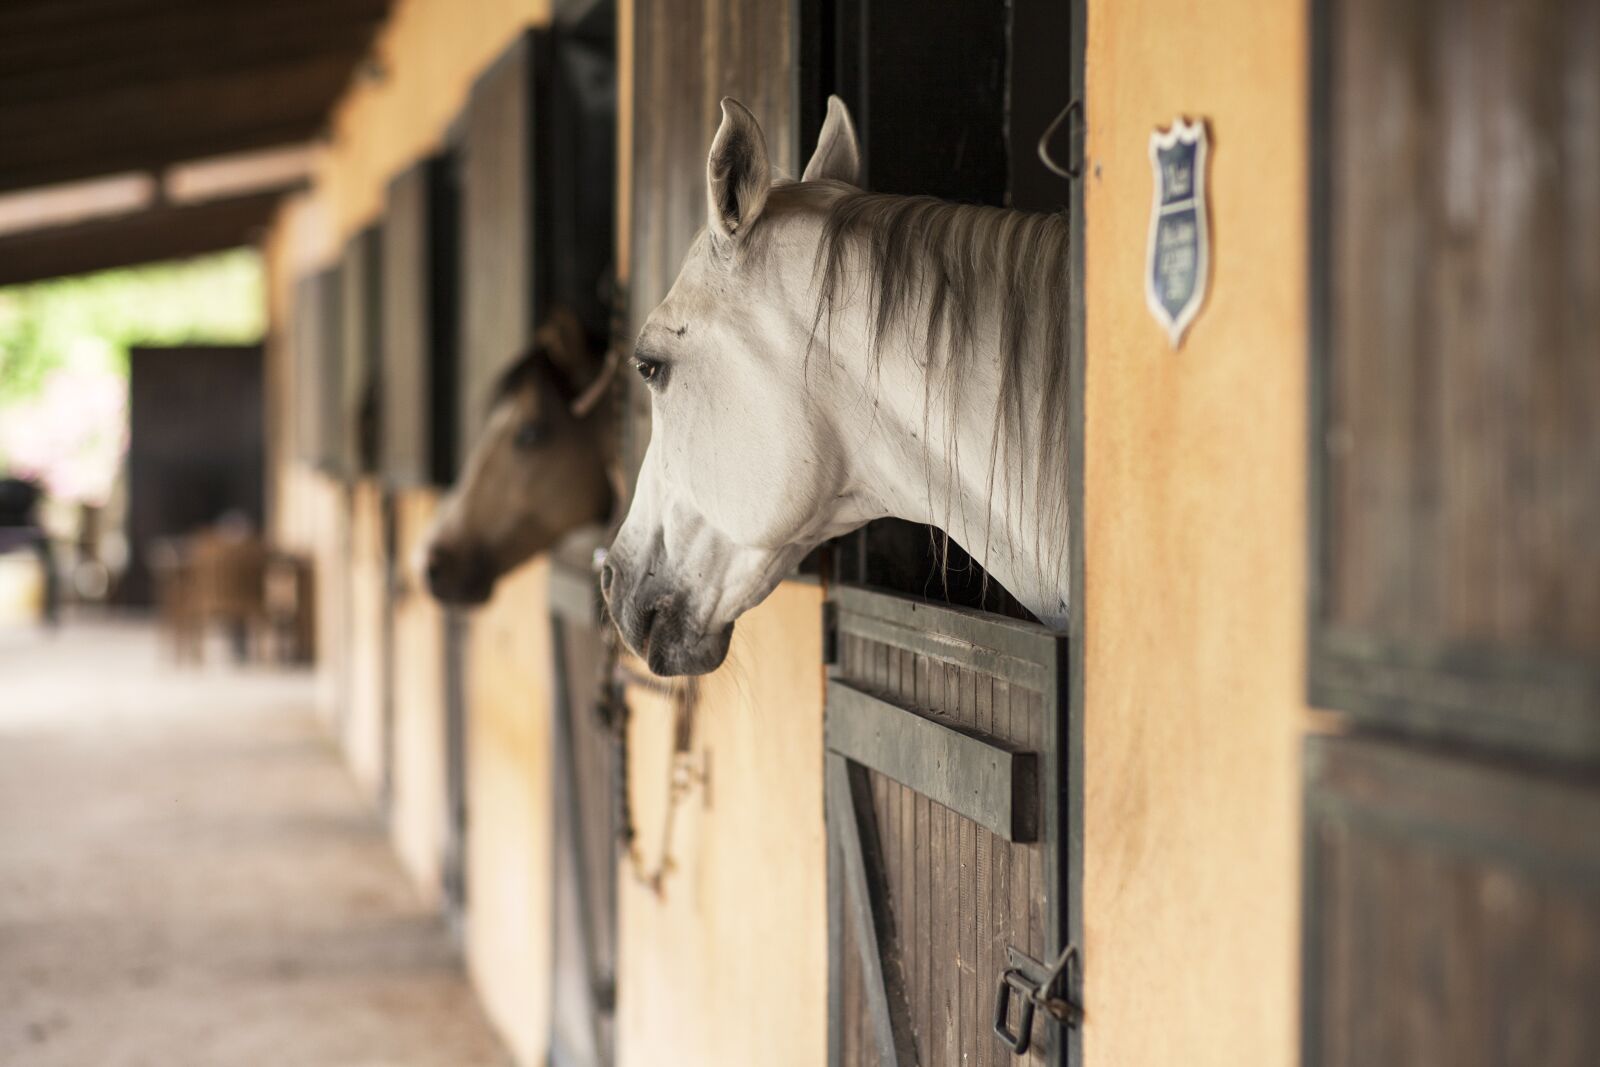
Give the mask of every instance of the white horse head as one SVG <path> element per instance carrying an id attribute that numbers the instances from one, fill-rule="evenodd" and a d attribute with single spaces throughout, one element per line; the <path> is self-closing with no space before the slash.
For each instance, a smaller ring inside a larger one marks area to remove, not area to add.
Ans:
<path id="1" fill-rule="evenodd" d="M 653 430 L 629 510 L 602 572 L 602 587 L 623 639 L 659 674 L 703 674 L 722 663 L 736 618 L 765 598 L 809 550 L 872 519 L 892 515 L 940 525 L 959 539 L 1006 588 L 1047 621 L 1064 621 L 1065 609 L 1064 482 L 1065 394 L 1066 229 L 1060 219 L 857 190 L 860 154 L 849 113 L 835 97 L 802 181 L 773 180 L 763 132 L 745 107 L 727 98 L 707 164 L 708 226 L 693 244 L 672 290 L 648 318 L 635 345 L 635 367 L 652 392 Z"/>

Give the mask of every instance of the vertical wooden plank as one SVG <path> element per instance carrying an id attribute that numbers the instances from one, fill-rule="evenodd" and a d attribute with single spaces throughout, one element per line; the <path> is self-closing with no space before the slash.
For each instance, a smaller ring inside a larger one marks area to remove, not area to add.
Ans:
<path id="1" fill-rule="evenodd" d="M 943 1063 L 959 1064 L 960 1047 L 959 986 L 959 910 L 957 903 L 960 855 L 959 850 L 959 815 L 941 806 L 940 811 L 938 846 L 943 857 L 943 867 L 936 886 L 936 898 L 944 918 L 943 935 L 937 950 L 940 979 L 940 1009 L 943 1014 Z M 951 722 L 957 715 L 959 671 L 948 663 L 941 663 L 938 675 L 936 699 L 942 721 Z"/>
<path id="2" fill-rule="evenodd" d="M 1011 861 L 1009 877 L 1010 898 L 1009 913 L 1011 929 L 1009 943 L 1018 947 L 1031 946 L 1029 919 L 1033 884 L 1030 866 L 1030 853 L 1034 847 L 1013 842 L 1010 846 Z M 1012 736 L 1025 745 L 1029 736 L 1028 711 L 1028 693 L 1019 686 L 1011 686 L 1008 694 Z"/>
<path id="3" fill-rule="evenodd" d="M 516 40 L 475 83 L 466 112 L 462 150 L 462 260 L 466 276 L 458 400 L 458 454 L 464 456 L 481 433 L 496 378 L 527 347 L 543 309 L 542 279 L 536 267 L 535 125 L 533 111 L 546 38 L 543 31 L 533 31 Z"/>
<path id="4" fill-rule="evenodd" d="M 906 943 L 901 933 L 902 923 L 901 916 L 908 900 L 900 863 L 901 855 L 899 836 L 901 802 L 906 787 L 885 777 L 885 801 L 878 811 L 879 836 L 885 870 L 885 883 L 888 888 L 890 914 L 899 951 L 897 961 L 902 970 L 901 981 L 905 979 Z M 881 669 L 880 692 L 892 700 L 895 681 L 898 677 L 901 649 L 880 643 Z"/>
<path id="5" fill-rule="evenodd" d="M 383 317 L 384 348 L 382 449 L 380 467 L 389 485 L 424 484 L 431 473 L 427 455 L 431 432 L 428 417 L 428 399 L 431 383 L 428 368 L 430 261 L 428 242 L 429 198 L 429 165 L 426 161 L 408 168 L 388 184 L 383 222 Z"/>
<path id="6" fill-rule="evenodd" d="M 916 799 L 914 813 L 918 888 L 917 897 L 918 913 L 916 927 L 922 954 L 914 981 L 916 1004 L 916 1017 L 920 1022 L 919 1054 L 924 1064 L 934 1063 L 936 1013 L 933 1006 L 933 962 L 935 947 L 933 925 L 934 877 L 932 859 L 933 822 L 930 799 L 919 794 Z M 918 654 L 914 663 L 914 707 L 926 710 L 930 707 L 931 665 L 926 655 Z"/>
<path id="7" fill-rule="evenodd" d="M 1582 644 L 1591 649 L 1600 646 L 1600 554 L 1593 547 L 1600 539 L 1600 494 L 1582 489 L 1600 484 L 1600 429 L 1593 414 L 1600 401 L 1600 360 L 1584 356 L 1600 351 L 1600 258 L 1593 253 L 1600 244 L 1600 188 L 1583 176 L 1600 173 L 1600 61 L 1596 55 L 1600 34 L 1600 6 L 1583 0 L 1566 0 L 1560 48 L 1564 92 L 1562 162 L 1555 170 L 1564 180 L 1559 196 L 1552 198 L 1565 221 L 1562 263 L 1566 298 L 1561 301 L 1563 365 L 1558 380 L 1567 383 L 1562 395 L 1566 441 L 1557 498 L 1562 501 L 1565 522 L 1561 531 L 1562 559 L 1578 561 L 1583 570 L 1566 592 L 1567 616 L 1560 625 L 1563 633 L 1580 635 Z"/>
<path id="8" fill-rule="evenodd" d="M 933 946 L 934 1016 L 938 1037 L 934 1059 L 936 1064 L 953 1066 L 959 1062 L 959 1025 L 956 1013 L 958 994 L 957 968 L 955 962 L 957 917 L 950 901 L 958 860 L 954 845 L 956 816 L 941 805 L 933 804 L 933 856 L 932 875 L 935 917 Z M 951 710 L 952 669 L 941 660 L 934 663 L 931 695 L 934 710 L 946 718 Z"/>
<path id="9" fill-rule="evenodd" d="M 1031 953 L 1036 960 L 1052 962 L 1059 946 L 1046 944 L 1048 925 L 1046 914 L 1047 888 L 1043 846 L 1037 843 L 1027 846 L 1029 876 L 1031 884 L 1029 924 Z M 1039 1015 L 1035 1021 L 1035 1045 L 1030 1051 L 1030 1061 L 1040 1067 L 1047 1067 L 1048 1052 L 1055 1047 L 1057 1032 Z M 1044 701 L 1041 694 L 1030 692 L 1027 697 L 1030 714 L 1030 750 L 1042 753 L 1045 744 Z"/>
<path id="10" fill-rule="evenodd" d="M 851 1062 L 847 1055 L 847 1034 L 851 1029 L 848 1019 L 851 1008 L 848 968 L 853 957 L 850 951 L 845 909 L 844 861 L 839 838 L 839 806 L 826 790 L 826 754 L 824 754 L 823 787 L 826 845 L 826 875 L 827 897 L 826 906 L 829 946 L 827 971 L 828 989 L 827 1067 L 845 1067 Z M 843 669 L 843 639 L 838 649 L 839 669 Z"/>
<path id="11" fill-rule="evenodd" d="M 888 904 L 892 915 L 896 906 L 895 894 L 898 883 L 894 877 L 894 861 L 897 851 L 887 846 L 893 841 L 893 829 L 897 824 L 893 806 L 901 786 L 882 775 L 875 775 L 875 812 L 885 869 L 884 884 L 890 897 Z M 889 666 L 891 651 L 887 643 L 873 642 L 870 668 L 873 691 L 884 694 L 889 692 Z"/>
<path id="12" fill-rule="evenodd" d="M 926 881 L 917 831 L 918 793 L 906 788 L 902 793 L 900 815 L 901 877 L 906 889 L 906 899 L 900 921 L 904 936 L 902 942 L 907 970 L 906 987 L 911 1009 L 910 1014 L 919 1060 L 924 1057 L 927 1039 L 925 1018 L 922 1008 L 922 976 L 926 966 L 927 946 L 922 934 L 922 921 L 926 908 Z M 916 655 L 906 650 L 901 657 L 899 678 L 896 684 L 897 700 L 905 706 L 915 707 L 916 674 Z"/>
<path id="13" fill-rule="evenodd" d="M 981 1067 L 989 1067 L 996 1044 L 985 1031 L 987 997 L 993 989 L 996 973 L 994 951 L 995 912 L 993 894 L 992 842 L 995 836 L 986 829 L 978 828 L 975 832 L 975 848 L 972 878 L 975 889 L 974 920 L 975 950 L 974 971 L 975 975 L 974 1022 L 978 1028 L 973 1044 L 971 1061 Z M 994 680 L 987 675 L 975 680 L 975 709 L 974 726 L 982 734 L 994 736 Z"/>
<path id="14" fill-rule="evenodd" d="M 992 954 L 999 968 L 1005 966 L 1007 946 L 1020 943 L 1015 938 L 1014 910 L 1012 902 L 1012 873 L 1015 862 L 1014 852 L 1019 846 L 997 839 L 994 846 L 993 869 L 993 896 L 995 916 L 991 940 Z M 1005 681 L 997 680 L 993 684 L 992 719 L 996 735 L 1010 741 L 1014 735 L 1011 706 L 1012 700 L 1012 686 Z M 991 1037 L 987 1043 L 992 1047 L 999 1062 L 1004 1063 L 1009 1059 Z"/>
<path id="15" fill-rule="evenodd" d="M 976 968 L 978 926 L 981 920 L 977 906 L 975 826 L 971 820 L 961 817 L 958 821 L 958 844 L 960 861 L 958 898 L 959 902 L 959 935 L 958 939 L 960 1039 L 962 1043 L 963 1063 L 978 1042 L 978 1002 Z M 961 670 L 958 681 L 959 721 L 970 729 L 976 723 L 976 671 Z"/>
<path id="16" fill-rule="evenodd" d="M 839 1023 L 842 1034 L 841 1048 L 843 1063 L 847 1067 L 856 1067 L 862 1063 L 861 1049 L 863 1043 L 862 1011 L 863 1001 L 858 949 L 854 927 L 848 916 L 848 905 L 844 899 L 849 890 L 845 886 L 836 905 L 847 912 L 842 919 L 841 972 L 843 980 L 843 1017 Z"/>

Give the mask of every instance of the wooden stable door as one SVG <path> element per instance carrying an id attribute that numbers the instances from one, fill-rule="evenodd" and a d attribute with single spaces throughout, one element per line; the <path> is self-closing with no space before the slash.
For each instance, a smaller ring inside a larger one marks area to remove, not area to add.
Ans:
<path id="1" fill-rule="evenodd" d="M 536 120 L 548 95 L 549 31 L 532 29 L 520 37 L 476 80 L 457 128 L 460 264 L 463 275 L 456 391 L 458 460 L 468 455 L 486 423 L 494 386 L 505 369 L 523 355 L 546 311 L 548 248 L 543 238 L 548 222 L 549 198 L 539 196 L 536 182 L 542 160 L 543 128 Z"/>
<path id="2" fill-rule="evenodd" d="M 1046 981 L 1067 945 L 1064 899 L 1069 881 L 1066 680 L 1067 638 L 1034 624 L 865 589 L 839 587 L 829 594 L 826 786 L 830 922 L 830 1063 L 839 1067 L 934 1067 L 1018 1062 L 1064 1064 L 1068 1018 L 1033 1009 L 1026 992 L 1048 985 L 1063 1007 L 1076 996 L 1076 958 L 1066 958 L 1059 981 Z"/>
<path id="3" fill-rule="evenodd" d="M 1061 1067 L 1079 1062 L 1078 847 L 1080 776 L 1072 775 L 1071 636 L 1014 618 L 1022 611 L 953 544 L 945 554 L 928 528 L 890 520 L 873 524 L 832 546 L 828 624 L 830 659 L 825 727 L 830 929 L 830 1064 L 834 1067 L 947 1067 L 1023 1063 Z M 1004 11 L 980 1 L 930 6 L 910 1 L 801 0 L 798 32 L 801 159 L 810 151 L 828 92 L 851 105 L 862 144 L 864 183 L 871 191 L 918 194 L 1039 211 L 1068 211 L 1081 222 L 1081 191 L 1040 162 L 1037 142 L 1081 90 L 1082 5 L 1064 0 L 1017 0 Z M 1051 158 L 1073 164 L 1075 127 L 1063 121 Z M 1071 378 L 1081 384 L 1081 342 L 1054 358 L 1078 361 Z M 1081 303 L 1081 289 L 1063 297 Z"/>
<path id="4" fill-rule="evenodd" d="M 1309 666 L 1311 703 L 1343 712 L 1345 735 L 1312 739 L 1307 754 L 1304 1062 L 1317 1067 L 1520 1067 L 1600 1064 L 1600 505 L 1600 53 L 1600 6 L 1586 0 L 1429 0 L 1397 6 L 1378 0 L 1314 4 L 1313 581 Z"/>

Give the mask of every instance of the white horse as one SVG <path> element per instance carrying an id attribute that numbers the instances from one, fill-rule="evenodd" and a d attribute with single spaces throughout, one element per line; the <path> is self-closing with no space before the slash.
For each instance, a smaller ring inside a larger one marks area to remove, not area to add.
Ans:
<path id="1" fill-rule="evenodd" d="M 835 97 L 802 181 L 774 180 L 763 133 L 748 110 L 729 97 L 710 151 L 707 169 L 708 228 L 697 237 L 669 294 L 649 317 L 636 342 L 633 365 L 652 391 L 653 431 L 629 510 L 601 573 L 602 588 L 624 641 L 660 675 L 695 674 L 715 669 L 726 655 L 735 618 L 762 601 L 809 550 L 875 518 L 893 516 L 938 525 L 960 542 L 987 571 L 1043 622 L 1064 627 L 1069 610 L 1066 535 L 1068 232 L 1065 218 L 864 192 L 856 187 L 860 155 L 850 115 Z"/>

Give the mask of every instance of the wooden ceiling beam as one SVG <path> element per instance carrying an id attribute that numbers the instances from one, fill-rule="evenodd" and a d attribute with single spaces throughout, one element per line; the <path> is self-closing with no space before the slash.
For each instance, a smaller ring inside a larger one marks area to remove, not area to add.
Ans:
<path id="1" fill-rule="evenodd" d="M 151 170 L 205 156 L 312 139 L 326 126 L 328 116 L 370 47 L 391 0 L 3 0 L 0 4 L 0 191 L 137 170 Z"/>
<path id="2" fill-rule="evenodd" d="M 270 58 L 276 49 L 307 49 L 365 51 L 382 20 L 383 11 L 369 3 L 362 7 L 331 5 L 317 0 L 279 0 L 253 9 L 226 5 L 205 8 L 183 16 L 91 23 L 64 29 L 0 35 L 0 100 L 11 101 L 11 91 L 35 76 L 71 74 L 114 74 L 125 69 L 134 77 L 201 62 L 218 63 L 230 58 Z"/>
<path id="3" fill-rule="evenodd" d="M 67 226 L 0 236 L 0 286 L 192 256 L 255 243 L 272 218 L 284 189 L 186 206 L 168 206 Z"/>
<path id="4" fill-rule="evenodd" d="M 86 107 L 97 107 L 112 95 L 127 91 L 148 92 L 168 82 L 191 82 L 198 78 L 215 76 L 237 81 L 248 79 L 257 71 L 293 64 L 327 60 L 338 63 L 347 71 L 353 68 L 371 40 L 373 26 L 353 25 L 311 40 L 287 38 L 260 41 L 247 48 L 220 48 L 208 53 L 153 52 L 110 57 L 81 66 L 0 76 L 0 125 L 8 114 L 24 114 L 39 106 L 80 104 Z"/>
<path id="5" fill-rule="evenodd" d="M 274 5 L 256 0 L 7 0 L 0 8 L 0 36 L 36 31 L 55 33 L 71 32 L 93 25 L 129 25 L 187 18 L 197 14 L 226 9 L 245 12 L 259 12 Z M 392 0 L 328 0 L 317 7 L 323 13 L 346 13 L 352 11 L 385 11 Z"/>
<path id="6" fill-rule="evenodd" d="M 285 115 L 298 116 L 327 108 L 349 81 L 352 65 L 348 55 L 321 55 L 292 59 L 239 72 L 177 76 L 157 83 L 135 85 L 91 99 L 51 101 L 20 108 L 0 107 L 0 143 L 8 146 L 0 167 L 14 158 L 45 155 L 62 144 L 81 146 L 84 133 L 92 133 L 102 149 L 124 141 L 140 142 L 170 134 L 223 134 L 234 126 L 255 124 Z"/>
<path id="7" fill-rule="evenodd" d="M 223 4 L 236 5 L 236 0 L 13 0 L 0 7 L 0 33 L 12 33 L 36 29 L 69 30 L 91 21 L 180 13 Z"/>
<path id="8" fill-rule="evenodd" d="M 224 132 L 195 135 L 181 131 L 149 143 L 96 148 L 92 142 L 80 145 L 76 153 L 61 153 L 47 161 L 23 163 L 6 160 L 0 170 L 0 191 L 9 191 L 127 172 L 160 171 L 173 164 L 310 140 L 318 133 L 326 119 L 325 111 L 319 110 L 296 116 L 282 117 L 257 125 L 241 125 Z"/>

